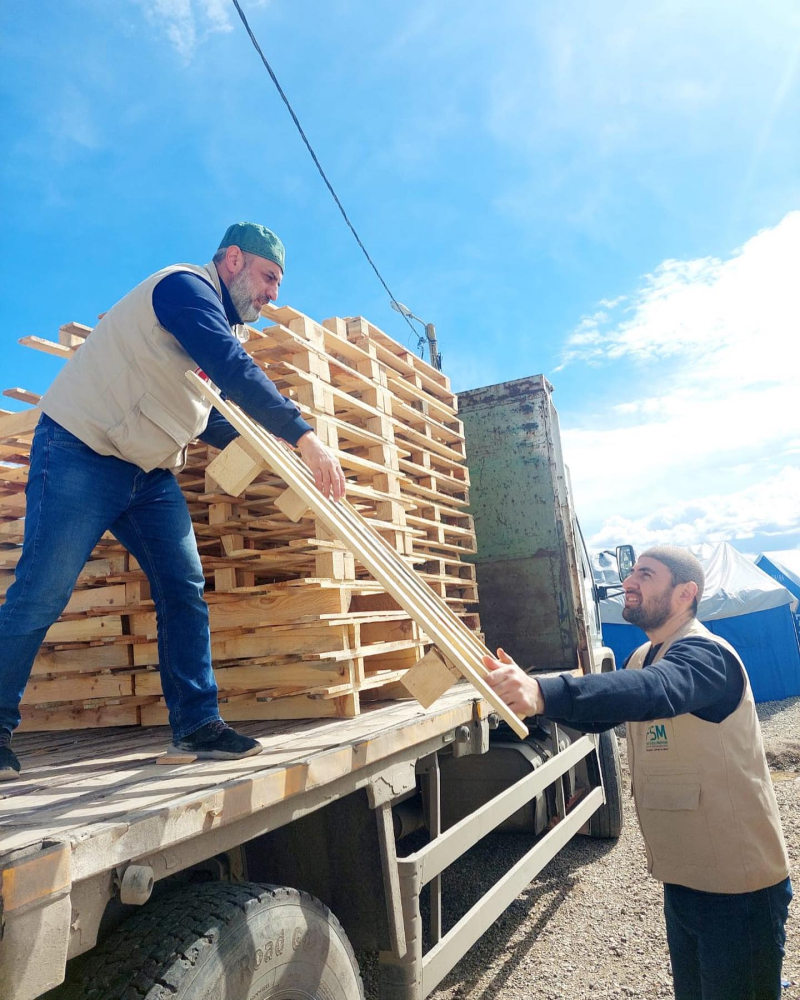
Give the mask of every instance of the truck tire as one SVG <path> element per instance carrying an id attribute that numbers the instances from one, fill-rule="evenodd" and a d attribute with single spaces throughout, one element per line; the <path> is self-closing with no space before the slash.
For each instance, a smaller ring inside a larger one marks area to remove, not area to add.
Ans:
<path id="1" fill-rule="evenodd" d="M 589 820 L 589 836 L 602 839 L 615 839 L 619 837 L 623 827 L 622 780 L 618 745 L 616 734 L 612 729 L 599 734 L 598 754 L 605 792 L 606 802 Z"/>
<path id="2" fill-rule="evenodd" d="M 353 950 L 338 920 L 318 899 L 296 889 L 251 883 L 212 883 L 181 890 L 143 907 L 96 948 L 70 965 L 66 982 L 47 996 L 60 1000 L 254 1000 L 363 1000 L 363 987 Z"/>

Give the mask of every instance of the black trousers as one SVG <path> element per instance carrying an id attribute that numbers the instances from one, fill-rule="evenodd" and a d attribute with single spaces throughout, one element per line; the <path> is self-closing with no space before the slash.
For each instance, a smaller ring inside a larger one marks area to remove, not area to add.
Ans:
<path id="1" fill-rule="evenodd" d="M 740 894 L 722 894 L 701 892 L 677 884 L 665 884 L 665 917 L 676 1000 L 779 1000 L 781 993 L 781 971 L 786 939 L 785 926 L 792 894 L 789 877 L 776 885 L 753 892 Z"/>

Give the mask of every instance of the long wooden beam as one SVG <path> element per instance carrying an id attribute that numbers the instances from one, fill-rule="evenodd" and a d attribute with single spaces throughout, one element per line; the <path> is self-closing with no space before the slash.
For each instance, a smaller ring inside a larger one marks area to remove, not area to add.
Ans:
<path id="1" fill-rule="evenodd" d="M 195 389 L 216 407 L 271 468 L 335 536 L 340 539 L 372 575 L 428 635 L 443 655 L 475 688 L 522 739 L 528 734 L 527 726 L 508 707 L 485 681 L 487 673 L 481 658 L 490 652 L 448 606 L 419 577 L 379 533 L 345 499 L 337 503 L 326 497 L 316 488 L 310 471 L 295 453 L 286 449 L 280 441 L 229 401 L 223 399 L 214 387 L 191 371 L 186 371 L 186 377 Z"/>

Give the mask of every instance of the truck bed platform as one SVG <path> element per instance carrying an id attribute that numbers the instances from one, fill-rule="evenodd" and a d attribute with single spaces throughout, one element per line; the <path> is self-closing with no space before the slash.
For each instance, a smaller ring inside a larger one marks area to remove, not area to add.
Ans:
<path id="1" fill-rule="evenodd" d="M 489 712 L 470 686 L 461 682 L 426 711 L 414 701 L 378 703 L 351 719 L 237 723 L 238 730 L 260 739 L 264 747 L 262 754 L 236 761 L 198 761 L 188 764 L 164 765 L 156 762 L 171 739 L 168 727 L 127 728 L 19 734 L 13 744 L 23 766 L 22 779 L 0 786 L 0 864 L 11 856 L 34 854 L 48 846 L 70 844 L 70 881 L 75 882 L 138 857 L 211 832 L 294 799 L 303 812 L 310 792 L 321 802 L 338 796 L 333 783 L 342 783 L 344 793 L 356 789 L 395 755 L 435 739 L 443 740 L 457 728 Z"/>

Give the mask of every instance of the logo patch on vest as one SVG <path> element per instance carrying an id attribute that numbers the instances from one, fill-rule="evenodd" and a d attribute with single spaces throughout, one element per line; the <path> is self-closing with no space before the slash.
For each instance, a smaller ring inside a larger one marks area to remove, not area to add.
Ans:
<path id="1" fill-rule="evenodd" d="M 657 751 L 669 749 L 669 742 L 665 725 L 661 724 L 653 724 L 646 729 L 645 734 L 645 747 L 646 751 Z"/>

